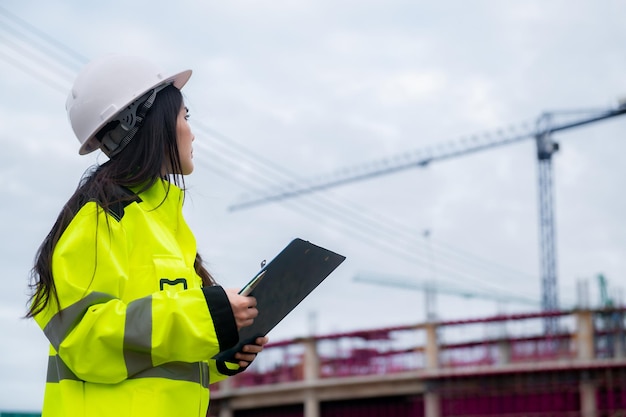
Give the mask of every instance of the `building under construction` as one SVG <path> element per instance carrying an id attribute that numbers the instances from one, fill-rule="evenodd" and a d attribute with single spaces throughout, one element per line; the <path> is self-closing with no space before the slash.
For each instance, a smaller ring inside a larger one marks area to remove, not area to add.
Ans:
<path id="1" fill-rule="evenodd" d="M 249 370 L 213 387 L 209 416 L 220 417 L 381 417 L 408 416 L 421 417 L 482 416 L 585 417 L 626 416 L 626 362 L 624 332 L 625 308 L 608 308 L 599 310 L 574 310 L 497 316 L 479 319 L 437 322 L 303 338 L 268 345 Z"/>

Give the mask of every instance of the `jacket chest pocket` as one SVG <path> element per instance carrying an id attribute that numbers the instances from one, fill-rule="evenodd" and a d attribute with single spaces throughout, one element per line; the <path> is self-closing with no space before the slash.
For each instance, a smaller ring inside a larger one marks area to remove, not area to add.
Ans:
<path id="1" fill-rule="evenodd" d="M 177 257 L 167 257 L 159 256 L 153 258 L 156 282 L 160 291 L 176 292 L 198 287 L 196 274 L 192 266 L 186 265 L 183 260 Z"/>

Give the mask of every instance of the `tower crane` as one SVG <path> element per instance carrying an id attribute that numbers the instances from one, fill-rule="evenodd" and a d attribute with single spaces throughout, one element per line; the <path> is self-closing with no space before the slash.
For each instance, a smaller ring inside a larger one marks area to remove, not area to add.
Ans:
<path id="1" fill-rule="evenodd" d="M 621 101 L 614 108 L 584 110 L 543 112 L 536 120 L 536 124 L 524 124 L 519 127 L 512 127 L 481 135 L 475 135 L 438 146 L 405 153 L 339 170 L 334 173 L 307 180 L 299 184 L 289 183 L 265 193 L 259 194 L 231 205 L 228 209 L 235 211 L 292 198 L 346 184 L 382 176 L 417 167 L 425 167 L 432 163 L 466 155 L 531 139 L 535 140 L 538 165 L 538 189 L 539 211 L 541 294 L 541 306 L 544 311 L 558 310 L 557 277 L 557 262 L 555 232 L 552 155 L 559 150 L 559 145 L 553 138 L 553 134 L 626 114 L 626 101 Z M 551 318 L 546 321 L 546 332 L 555 333 L 557 324 L 556 318 Z M 566 116 L 567 120 L 559 121 Z"/>

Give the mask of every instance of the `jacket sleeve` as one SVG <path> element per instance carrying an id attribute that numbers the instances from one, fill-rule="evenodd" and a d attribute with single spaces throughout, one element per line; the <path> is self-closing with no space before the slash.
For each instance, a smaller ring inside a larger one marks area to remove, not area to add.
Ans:
<path id="1" fill-rule="evenodd" d="M 240 368 L 239 365 L 222 361 L 217 361 L 212 359 L 208 362 L 209 370 L 209 380 L 211 384 L 219 382 L 229 377 L 245 371 L 248 368 Z"/>
<path id="2" fill-rule="evenodd" d="M 154 288 L 154 270 L 147 267 L 136 268 L 128 263 L 130 247 L 138 243 L 126 239 L 126 233 L 122 224 L 106 214 L 93 203 L 87 203 L 76 216 L 66 230 L 54 250 L 52 262 L 53 276 L 59 303 L 52 302 L 35 318 L 64 364 L 81 380 L 102 383 L 116 383 L 144 370 L 170 362 L 195 362 L 206 361 L 219 352 L 236 344 L 238 340 L 236 324 L 225 293 L 220 287 L 198 288 L 181 291 L 156 291 L 129 297 L 128 281 L 133 279 L 136 292 L 137 280 L 146 280 L 145 288 Z M 193 269 L 180 265 L 177 273 L 192 275 L 188 279 L 196 278 Z M 122 298 L 133 300 L 126 303 Z"/>

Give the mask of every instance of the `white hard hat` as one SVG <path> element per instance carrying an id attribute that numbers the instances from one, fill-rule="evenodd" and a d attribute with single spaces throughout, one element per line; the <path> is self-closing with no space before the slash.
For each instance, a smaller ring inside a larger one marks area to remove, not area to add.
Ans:
<path id="1" fill-rule="evenodd" d="M 153 99 L 156 92 L 170 84 L 180 89 L 185 85 L 191 75 L 191 69 L 172 74 L 166 74 L 152 63 L 140 57 L 119 55 L 106 55 L 89 63 L 78 75 L 66 101 L 66 109 L 73 131 L 81 144 L 79 152 L 82 156 L 101 147 L 101 143 L 95 136 L 104 126 L 113 121 L 120 121 L 124 130 L 128 131 L 136 127 L 136 112 L 143 99 Z M 117 142 L 114 147 L 120 146 Z"/>

